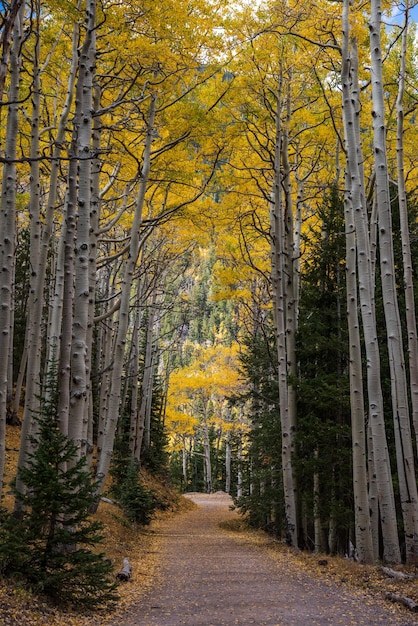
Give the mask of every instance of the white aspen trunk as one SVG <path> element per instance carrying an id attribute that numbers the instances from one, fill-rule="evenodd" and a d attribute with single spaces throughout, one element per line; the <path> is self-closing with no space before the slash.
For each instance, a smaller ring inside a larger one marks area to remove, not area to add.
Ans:
<path id="1" fill-rule="evenodd" d="M 11 50 L 12 33 L 14 32 L 15 23 L 16 19 L 19 19 L 19 12 L 24 3 L 23 0 L 11 0 L 7 7 L 8 9 L 3 22 L 0 38 L 1 51 L 0 66 L 0 103 L 2 103 L 9 61 Z M 16 41 L 14 37 L 12 41 Z M 13 65 L 13 59 L 11 63 Z"/>
<path id="2" fill-rule="evenodd" d="M 293 306 L 292 302 L 286 301 L 288 290 L 287 283 L 289 275 L 286 271 L 289 267 L 288 231 L 290 218 L 287 192 L 284 203 L 282 196 L 281 166 L 282 146 L 286 134 L 282 129 L 281 118 L 282 102 L 281 104 L 283 78 L 281 73 L 277 95 L 275 151 L 274 160 L 274 182 L 270 215 L 270 226 L 272 242 L 271 263 L 274 320 L 276 331 L 278 357 L 279 385 L 279 397 L 280 415 L 282 430 L 282 464 L 287 542 L 296 548 L 298 544 L 297 513 L 296 497 L 297 492 L 292 460 L 294 448 L 295 418 L 294 401 L 294 395 L 288 384 L 288 363 L 294 364 L 293 355 L 288 354 L 288 340 L 293 346 L 292 326 L 288 337 L 287 330 L 288 314 Z"/>
<path id="3" fill-rule="evenodd" d="M 225 491 L 228 495 L 231 490 L 231 450 L 230 435 L 229 431 L 226 436 L 225 449 Z"/>
<path id="4" fill-rule="evenodd" d="M 99 397 L 99 408 L 97 440 L 97 451 L 99 457 L 103 447 L 105 427 L 106 422 L 109 418 L 109 394 L 111 382 L 111 364 L 113 359 L 114 347 L 113 319 L 109 319 L 106 324 L 101 330 L 100 334 L 101 358 L 100 392 Z"/>
<path id="5" fill-rule="evenodd" d="M 13 349 L 14 345 L 14 325 L 15 303 L 15 290 L 13 289 L 11 296 L 10 318 L 9 335 L 9 351 L 8 364 L 7 387 L 7 413 L 9 419 L 11 410 L 13 404 L 13 391 L 14 351 Z M 12 273 L 15 277 L 15 256 L 12 263 Z"/>
<path id="6" fill-rule="evenodd" d="M 90 373 L 89 368 L 91 346 L 88 346 L 88 330 L 93 320 L 88 316 L 91 312 L 90 300 L 94 298 L 90 282 L 90 269 L 91 259 L 95 252 L 90 244 L 91 231 L 90 218 L 92 191 L 92 124 L 93 102 L 93 80 L 95 68 L 96 44 L 96 0 L 88 0 L 86 8 L 86 33 L 80 56 L 76 94 L 76 108 L 73 132 L 74 151 L 77 155 L 78 167 L 77 229 L 75 255 L 75 291 L 71 361 L 70 412 L 68 436 L 76 443 L 80 455 L 84 455 L 86 442 L 82 434 L 86 435 L 88 423 L 88 403 L 90 396 Z"/>
<path id="7" fill-rule="evenodd" d="M 188 474 L 187 467 L 188 453 L 186 443 L 186 439 L 187 438 L 183 437 L 182 458 L 182 471 L 183 481 L 184 491 L 187 491 L 188 481 Z"/>
<path id="8" fill-rule="evenodd" d="M 160 293 L 160 296 L 155 295 L 153 299 L 152 313 L 153 321 L 151 328 L 151 333 L 150 337 L 151 345 L 151 359 L 149 367 L 147 399 L 145 414 L 144 435 L 144 447 L 147 451 L 151 445 L 151 424 L 152 408 L 154 384 L 155 377 L 159 352 L 158 348 L 161 324 L 161 319 L 162 297 Z M 161 312 L 157 314 L 158 310 Z"/>
<path id="9" fill-rule="evenodd" d="M 203 424 L 204 462 L 204 469 L 205 485 L 206 493 L 212 493 L 212 474 L 211 459 L 210 448 L 209 429 L 207 421 L 206 410 L 205 408 L 205 412 Z"/>
<path id="10" fill-rule="evenodd" d="M 152 300 L 148 309 L 145 355 L 144 364 L 143 379 L 141 385 L 141 404 L 139 414 L 139 420 L 138 437 L 136 449 L 136 455 L 139 461 L 140 459 L 142 448 L 147 449 L 150 447 L 150 424 L 155 363 L 154 340 L 154 326 L 156 311 L 156 302 L 157 296 L 155 288 L 153 289 Z"/>
<path id="11" fill-rule="evenodd" d="M 378 491 L 375 468 L 374 466 L 373 443 L 373 438 L 369 421 L 369 424 L 367 433 L 368 449 L 368 465 L 369 487 L 368 491 L 369 495 L 369 505 L 371 529 L 373 552 L 374 562 L 378 562 L 379 558 L 379 504 Z"/>
<path id="12" fill-rule="evenodd" d="M 79 27 L 77 22 L 73 27 L 72 46 L 72 57 L 68 80 L 66 97 L 60 118 L 53 150 L 45 223 L 43 229 L 41 251 L 41 259 L 39 275 L 41 285 L 41 271 L 45 281 L 46 264 L 50 242 L 53 230 L 54 213 L 56 208 L 59 175 L 61 163 L 60 159 L 65 138 L 66 127 L 73 99 L 78 62 L 78 49 Z M 62 312 L 64 285 L 64 246 L 66 230 L 64 226 L 60 234 L 58 246 L 53 290 L 50 304 L 51 310 L 47 338 L 47 351 L 46 360 L 47 378 L 49 369 L 55 360 L 59 363 L 60 355 L 60 344 L 59 340 L 61 332 Z M 66 220 L 63 216 L 63 225 Z"/>
<path id="13" fill-rule="evenodd" d="M 54 362 L 59 362 L 60 356 L 60 342 L 63 312 L 65 276 L 65 252 L 66 224 L 66 216 L 65 212 L 63 217 L 55 254 L 56 258 L 53 284 L 51 289 L 49 305 L 50 309 L 49 315 L 48 330 L 46 341 L 46 377 L 50 375 L 54 366 Z M 66 210 L 66 203 L 63 209 Z"/>
<path id="14" fill-rule="evenodd" d="M 129 449 L 132 458 L 135 459 L 135 446 L 136 442 L 139 417 L 138 413 L 139 397 L 139 334 L 142 317 L 141 301 L 142 297 L 142 281 L 138 277 L 137 286 L 136 309 L 132 334 L 131 364 L 130 373 L 131 396 L 130 409 Z"/>
<path id="15" fill-rule="evenodd" d="M 97 256 L 97 247 L 99 235 L 99 229 L 101 210 L 100 178 L 101 170 L 101 162 L 99 158 L 101 142 L 102 126 L 100 117 L 95 115 L 93 121 L 92 146 L 94 158 L 92 159 L 91 172 L 90 224 L 89 284 L 88 323 L 86 337 L 87 354 L 86 367 L 87 386 L 89 395 L 87 399 L 87 414 L 83 420 L 83 428 L 81 434 L 81 440 L 86 442 L 86 455 L 91 456 L 94 448 L 93 437 L 93 422 L 94 416 L 93 405 L 93 391 L 91 381 L 94 321 L 96 302 L 95 296 L 96 292 Z M 101 93 L 100 88 L 96 81 L 94 85 L 93 110 L 98 111 L 100 107 Z"/>
<path id="16" fill-rule="evenodd" d="M 385 122 L 380 30 L 381 26 L 381 9 L 380 0 L 371 0 L 370 41 L 372 68 L 373 129 L 376 196 L 378 215 L 380 260 L 382 289 L 386 326 L 391 377 L 391 388 L 399 488 L 405 535 L 406 551 L 406 563 L 411 564 L 418 562 L 418 499 L 410 423 L 406 373 L 401 325 L 397 296 L 393 244 L 393 236 L 386 143 L 386 127 Z"/>
<path id="17" fill-rule="evenodd" d="M 369 416 L 373 438 L 374 461 L 378 488 L 384 550 L 384 558 L 391 563 L 400 563 L 399 541 L 397 532 L 396 515 L 392 478 L 385 430 L 380 370 L 380 358 L 378 345 L 374 303 L 374 285 L 372 281 L 372 272 L 367 213 L 364 203 L 364 184 L 359 165 L 358 121 L 359 111 L 356 107 L 357 103 L 358 84 L 352 85 L 350 73 L 351 55 L 356 55 L 356 48 L 352 45 L 350 53 L 350 43 L 351 39 L 349 25 L 349 0 L 344 0 L 343 7 L 342 88 L 343 102 L 343 117 L 346 146 L 351 198 L 353 206 L 354 222 L 356 232 L 359 291 L 367 365 L 367 380 Z"/>
<path id="18" fill-rule="evenodd" d="M 407 332 L 408 340 L 409 368 L 412 417 L 416 440 L 418 445 L 418 343 L 416 319 L 416 311 L 414 293 L 414 282 L 408 216 L 408 207 L 405 183 L 404 152 L 404 107 L 403 103 L 405 89 L 407 44 L 408 36 L 409 10 L 407 5 L 405 10 L 402 37 L 398 91 L 396 103 L 397 117 L 397 128 L 396 143 L 397 165 L 398 196 L 400 220 L 405 298 Z"/>
<path id="19" fill-rule="evenodd" d="M 357 256 L 353 210 L 351 200 L 347 192 L 344 199 L 345 209 L 346 259 L 347 322 L 348 320 L 350 362 L 349 366 L 352 439 L 353 481 L 355 521 L 355 539 L 359 562 L 370 564 L 374 562 L 374 557 L 369 507 L 367 471 L 367 456 L 364 405 L 362 362 L 360 332 L 358 313 L 356 254 Z M 346 176 L 350 178 L 348 170 Z M 346 187 L 350 187 L 347 182 Z"/>
<path id="20" fill-rule="evenodd" d="M 70 396 L 71 362 L 72 332 L 73 322 L 74 283 L 75 277 L 74 254 L 76 231 L 76 201 L 77 163 L 74 152 L 70 151 L 70 160 L 67 179 L 67 195 L 64 210 L 64 219 L 61 227 L 63 232 L 63 260 L 64 276 L 61 329 L 59 343 L 58 378 L 58 422 L 61 433 L 68 437 L 69 425 Z"/>
<path id="21" fill-rule="evenodd" d="M 144 449 L 148 451 L 151 446 L 151 424 L 152 412 L 153 392 L 155 375 L 157 358 L 158 358 L 158 344 L 159 324 L 158 321 L 154 330 L 153 345 L 150 368 L 150 375 L 148 381 L 148 386 L 146 410 L 145 414 L 144 437 Z"/>
<path id="22" fill-rule="evenodd" d="M 141 384 L 141 401 L 138 416 L 137 433 L 135 447 L 135 458 L 139 463 L 143 446 L 149 448 L 150 440 L 150 430 L 148 420 L 150 413 L 152 398 L 153 370 L 153 330 L 155 311 L 156 292 L 154 290 L 152 298 L 152 302 L 148 308 L 147 328 L 146 333 L 144 363 L 143 374 Z"/>
<path id="23" fill-rule="evenodd" d="M 243 470 L 242 472 L 243 456 L 242 433 L 243 432 L 239 431 L 238 436 L 238 446 L 237 459 L 238 463 L 237 480 L 237 496 L 238 498 L 242 497 L 243 493 Z"/>
<path id="24" fill-rule="evenodd" d="M 28 303 L 27 332 L 27 359 L 26 382 L 21 448 L 25 451 L 25 442 L 28 436 L 32 434 L 34 423 L 34 417 L 39 415 L 41 390 L 40 383 L 42 339 L 41 334 L 44 289 L 43 276 L 40 276 L 41 213 L 39 157 L 39 125 L 40 103 L 40 69 L 39 65 L 40 45 L 39 30 L 40 8 L 37 2 L 35 19 L 35 40 L 33 66 L 33 82 L 30 156 L 31 156 L 30 200 L 29 204 L 30 224 L 30 291 Z M 23 453 L 19 459 L 19 467 L 23 466 L 25 460 Z"/>
<path id="25" fill-rule="evenodd" d="M 116 340 L 110 392 L 108 418 L 104 428 L 103 445 L 100 455 L 97 470 L 98 492 L 102 491 L 110 466 L 120 406 L 121 382 L 129 315 L 131 290 L 134 272 L 140 250 L 140 229 L 142 221 L 142 214 L 149 174 L 150 170 L 151 150 L 156 109 L 156 95 L 152 94 L 147 126 L 142 168 L 138 195 L 136 203 L 128 258 L 125 263 L 123 274 L 121 300 L 119 311 L 119 320 Z"/>
<path id="26" fill-rule="evenodd" d="M 24 380 L 25 378 L 28 354 L 27 349 L 27 341 L 28 327 L 26 327 L 25 335 L 25 339 L 23 353 L 21 357 L 17 379 L 15 389 L 13 401 L 12 414 L 12 419 L 17 418 L 21 399 Z"/>
<path id="27" fill-rule="evenodd" d="M 9 374 L 10 336 L 12 298 L 14 283 L 15 230 L 16 167 L 15 163 L 18 132 L 18 121 L 20 69 L 21 58 L 20 49 L 23 36 L 23 8 L 15 21 L 13 32 L 13 46 L 11 54 L 9 100 L 4 154 L 6 161 L 3 167 L 1 198 L 0 231 L 0 260 L 1 264 L 0 281 L 0 495 L 2 490 L 2 483 L 4 472 L 8 382 Z"/>

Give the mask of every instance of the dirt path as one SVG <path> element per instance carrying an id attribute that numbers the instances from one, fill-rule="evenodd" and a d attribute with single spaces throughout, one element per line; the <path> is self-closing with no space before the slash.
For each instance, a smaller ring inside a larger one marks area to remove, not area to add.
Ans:
<path id="1" fill-rule="evenodd" d="M 195 494 L 191 498 L 198 504 L 198 508 L 164 524 L 161 530 L 161 569 L 158 582 L 141 600 L 138 606 L 122 619 L 124 626 L 227 626 L 255 624 L 259 626 L 313 626 L 324 625 L 361 626 L 386 625 L 407 626 L 418 625 L 418 617 L 402 617 L 394 608 L 359 591 L 309 576 L 284 552 L 282 561 L 256 542 L 251 545 L 237 534 L 219 527 L 219 523 L 232 519 L 237 515 L 229 510 L 230 501 L 227 496 Z"/>

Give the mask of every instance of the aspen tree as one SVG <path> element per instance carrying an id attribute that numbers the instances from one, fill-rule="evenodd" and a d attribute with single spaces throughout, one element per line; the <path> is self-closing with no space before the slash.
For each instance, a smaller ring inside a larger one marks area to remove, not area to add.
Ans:
<path id="1" fill-rule="evenodd" d="M 143 313 L 141 305 L 142 297 L 142 282 L 141 277 L 137 277 L 136 305 L 132 335 L 132 342 L 130 356 L 130 383 L 131 387 L 130 400 L 130 415 L 129 438 L 129 448 L 131 459 L 135 458 L 135 447 L 137 436 L 138 423 L 139 385 L 139 335 Z"/>
<path id="2" fill-rule="evenodd" d="M 156 94 L 152 92 L 147 121 L 147 129 L 140 176 L 139 189 L 137 197 L 128 257 L 124 265 L 120 306 L 118 314 L 118 324 L 115 345 L 114 359 L 111 379 L 108 414 L 103 433 L 103 444 L 98 462 L 97 475 L 98 491 L 102 490 L 109 470 L 113 449 L 120 406 L 122 372 L 125 352 L 126 336 L 129 320 L 129 314 L 132 285 L 135 267 L 138 259 L 141 243 L 140 232 L 144 203 L 151 163 L 151 152 L 156 111 L 157 98 Z"/>
<path id="3" fill-rule="evenodd" d="M 369 563 L 374 562 L 374 558 L 370 519 L 367 476 L 367 466 L 363 382 L 361 346 L 358 313 L 357 279 L 356 260 L 356 243 L 354 223 L 353 208 L 350 194 L 346 191 L 345 202 L 346 246 L 346 280 L 347 302 L 347 314 L 349 337 L 350 367 L 350 402 L 352 431 L 353 481 L 356 548 L 360 562 Z M 348 181 L 346 187 L 348 191 L 350 187 Z M 346 174 L 349 179 L 350 177 L 348 170 Z"/>
<path id="4" fill-rule="evenodd" d="M 60 117 L 52 154 L 47 203 L 45 209 L 45 218 L 41 226 L 40 222 L 39 171 L 39 135 L 40 77 L 45 68 L 39 66 L 39 56 L 40 40 L 36 40 L 34 50 L 35 54 L 31 150 L 31 195 L 30 202 L 31 224 L 31 296 L 27 324 L 27 366 L 25 395 L 18 466 L 23 468 L 27 452 L 28 438 L 32 433 L 33 419 L 38 412 L 41 374 L 42 327 L 45 285 L 49 250 L 58 193 L 58 179 L 60 167 L 60 160 L 67 122 L 72 102 L 77 63 L 78 25 L 73 25 L 72 54 L 66 97 Z M 58 342 L 61 329 L 62 308 L 63 302 L 62 296 L 63 276 L 61 258 L 63 238 L 61 236 L 60 240 L 54 290 L 55 297 L 52 309 L 52 325 L 48 326 L 47 341 L 47 372 L 55 368 L 59 358 L 59 347 Z M 38 7 L 36 19 L 40 20 L 40 7 Z M 67 418 L 62 432 L 67 433 Z M 39 25 L 35 34 L 39 35 Z M 44 394 L 50 393 L 46 389 Z"/>
<path id="5" fill-rule="evenodd" d="M 391 381 L 392 409 L 393 413 L 400 498 L 404 525 L 407 563 L 414 563 L 418 558 L 418 494 L 416 482 L 414 456 L 412 444 L 406 374 L 401 326 L 397 295 L 393 246 L 393 236 L 387 158 L 383 74 L 382 70 L 381 23 L 382 12 L 380 0 L 371 0 L 370 29 L 371 66 L 372 74 L 371 79 L 372 87 L 375 190 L 378 216 L 380 262 L 383 300 L 386 325 Z"/>
<path id="6" fill-rule="evenodd" d="M 155 364 L 154 357 L 154 349 L 153 336 L 156 311 L 157 292 L 155 286 L 152 287 L 151 301 L 148 306 L 146 319 L 145 346 L 143 373 L 141 384 L 141 400 L 138 415 L 137 437 L 135 447 L 135 457 L 138 462 L 140 461 L 142 446 L 147 449 L 150 445 L 150 422 L 152 399 L 152 390 L 154 378 L 154 368 Z"/>
<path id="7" fill-rule="evenodd" d="M 2 29 L 0 37 L 1 52 L 0 67 L 0 103 L 2 103 L 6 79 L 11 51 L 12 41 L 15 22 L 18 18 L 19 12 L 24 4 L 23 0 L 11 0 L 10 4 L 2 6 L 7 6 L 6 13 L 2 22 Z"/>
<path id="8" fill-rule="evenodd" d="M 43 275 L 43 282 L 45 281 L 46 265 L 47 257 L 54 226 L 53 223 L 58 195 L 59 175 L 61 164 L 61 158 L 65 137 L 66 127 L 74 96 L 75 83 L 77 74 L 78 58 L 79 25 L 76 21 L 73 26 L 71 60 L 70 65 L 65 99 L 59 121 L 52 154 L 45 222 L 43 227 L 42 236 L 40 268 L 38 273 L 39 281 L 37 290 L 43 289 L 40 276 Z M 54 282 L 51 288 L 50 315 L 47 337 L 47 352 L 46 356 L 47 366 L 47 378 L 49 369 L 55 367 L 54 361 L 58 361 L 60 356 L 59 341 L 61 329 L 64 280 L 64 250 L 65 228 L 64 225 L 60 233 L 56 251 Z"/>
<path id="9" fill-rule="evenodd" d="M 96 303 L 95 299 L 97 274 L 97 251 L 102 198 L 107 190 L 107 186 L 101 193 L 100 189 L 101 161 L 99 157 L 102 137 L 102 124 L 100 116 L 96 114 L 93 119 L 92 138 L 92 145 L 93 157 L 91 165 L 91 186 L 90 209 L 90 243 L 89 266 L 89 301 L 88 322 L 86 338 L 86 343 L 88 351 L 88 358 L 86 366 L 88 387 L 87 412 L 84 416 L 81 434 L 81 441 L 86 443 L 85 452 L 91 462 L 94 448 L 93 441 L 93 391 L 90 383 L 91 379 L 94 323 L 94 319 Z M 101 89 L 97 82 L 94 78 L 92 110 L 98 111 L 100 107 Z M 113 182 L 111 178 L 108 185 L 111 186 Z"/>
<path id="10" fill-rule="evenodd" d="M 375 561 L 368 492 L 367 454 L 365 412 L 360 331 L 358 308 L 357 263 L 357 246 L 353 208 L 351 193 L 351 176 L 347 159 L 344 204 L 345 218 L 346 250 L 346 275 L 347 317 L 349 337 L 349 347 L 350 363 L 349 368 L 353 467 L 353 482 L 356 548 L 360 562 L 371 563 Z M 342 77 L 347 83 L 351 83 L 355 92 L 358 81 L 357 54 L 350 55 L 349 48 L 349 38 L 343 35 L 342 55 L 343 59 Z M 343 28 L 347 25 L 346 6 L 343 15 Z M 358 150 L 361 151 L 360 137 L 358 137 Z M 352 48 L 356 51 L 356 43 L 351 41 Z"/>
<path id="11" fill-rule="evenodd" d="M 287 128 L 282 128 L 283 69 L 281 60 L 280 75 L 277 90 L 275 147 L 274 160 L 274 178 L 270 216 L 271 222 L 271 268 L 274 320 L 276 331 L 278 358 L 280 419 L 282 427 L 282 465 L 285 507 L 286 531 L 289 543 L 293 546 L 298 546 L 297 497 L 297 490 L 292 458 L 294 453 L 294 439 L 296 427 L 296 417 L 294 392 L 288 378 L 295 364 L 293 348 L 294 347 L 295 299 L 293 291 L 293 270 L 292 227 L 293 221 L 291 199 L 289 191 L 287 153 Z M 282 175 L 286 182 L 284 199 L 282 189 Z"/>
<path id="12" fill-rule="evenodd" d="M 13 26 L 13 43 L 10 58 L 10 83 L 8 95 L 6 136 L 4 150 L 5 161 L 3 166 L 1 196 L 0 243 L 0 259 L 1 263 L 0 284 L 0 491 L 1 493 L 5 458 L 5 442 L 9 369 L 10 347 L 12 316 L 12 299 L 14 287 L 14 269 L 16 219 L 15 215 L 16 199 L 16 161 L 18 130 L 19 89 L 21 62 L 21 46 L 23 39 L 23 7 L 18 14 Z"/>
<path id="13" fill-rule="evenodd" d="M 207 493 L 212 493 L 212 474 L 211 451 L 210 441 L 209 434 L 208 411 L 209 402 L 204 402 L 202 410 L 203 418 L 202 417 L 203 440 L 204 473 L 204 477 L 205 487 Z"/>
<path id="14" fill-rule="evenodd" d="M 356 239 L 360 305 L 362 318 L 367 365 L 367 385 L 370 426 L 373 440 L 373 455 L 378 491 L 384 549 L 384 557 L 387 562 L 400 563 L 400 553 L 392 478 L 385 429 L 381 386 L 380 363 L 374 303 L 374 285 L 372 278 L 371 256 L 364 188 L 364 181 L 362 175 L 360 153 L 361 145 L 358 141 L 358 85 L 353 83 L 350 68 L 352 62 L 357 63 L 355 56 L 357 51 L 350 32 L 349 13 L 350 0 L 344 0 L 343 5 L 342 34 L 343 38 L 342 53 L 342 69 L 341 74 L 343 105 L 343 117 L 346 148 L 347 168 L 349 175 L 349 192 L 353 206 L 354 223 Z"/>
<path id="15" fill-rule="evenodd" d="M 82 455 L 86 443 L 83 439 L 88 421 L 88 403 L 90 399 L 89 368 L 89 361 L 91 357 L 91 345 L 88 345 L 88 330 L 92 320 L 88 318 L 91 311 L 90 301 L 93 297 L 90 275 L 91 256 L 96 254 L 96 249 L 90 245 L 91 233 L 90 220 L 91 216 L 92 178 L 92 149 L 93 83 L 96 59 L 96 0 L 87 0 L 85 23 L 86 32 L 80 55 L 75 105 L 76 107 L 73 125 L 73 143 L 78 165 L 77 216 L 77 230 L 75 254 L 75 290 L 72 345 L 71 350 L 71 383 L 70 394 L 69 437 L 76 442 Z"/>
<path id="16" fill-rule="evenodd" d="M 158 280 L 161 286 L 159 291 L 156 284 L 152 287 L 151 301 L 148 307 L 147 327 L 146 336 L 146 343 L 143 378 L 141 386 L 141 405 L 139 413 L 139 432 L 143 432 L 143 440 L 141 447 L 138 446 L 136 453 L 140 455 L 142 447 L 146 451 L 150 449 L 151 443 L 151 418 L 154 386 L 156 369 L 158 360 L 158 348 L 159 336 L 161 325 L 161 314 L 163 302 L 163 294 L 162 289 L 164 285 L 164 276 L 165 272 L 161 272 L 157 264 L 154 281 Z"/>
<path id="17" fill-rule="evenodd" d="M 398 83 L 398 92 L 396 102 L 397 119 L 396 140 L 398 198 L 400 218 L 400 226 L 402 246 L 403 272 L 404 282 L 409 361 L 410 391 L 411 396 L 412 420 L 414 426 L 415 436 L 418 442 L 418 342 L 416 322 L 416 311 L 414 294 L 413 271 L 408 218 L 408 205 L 405 182 L 404 147 L 404 98 L 406 78 L 406 66 L 409 16 L 409 7 L 407 2 L 404 12 L 404 19 L 401 42 L 399 78 Z"/>
<path id="18" fill-rule="evenodd" d="M 23 461 L 22 455 L 25 451 L 28 433 L 30 434 L 33 417 L 39 413 L 39 399 L 41 390 L 39 386 L 41 366 L 41 330 L 44 288 L 44 275 L 40 266 L 41 258 L 41 209 L 40 186 L 39 149 L 41 88 L 40 79 L 41 70 L 40 65 L 40 6 L 38 1 L 35 7 L 34 26 L 33 34 L 35 38 L 33 53 L 33 73 L 31 135 L 30 154 L 31 159 L 30 168 L 30 195 L 29 206 L 30 228 L 30 288 L 26 339 L 27 363 L 25 402 L 23 419 L 25 426 L 22 430 L 22 436 L 20 452 L 20 460 Z"/>

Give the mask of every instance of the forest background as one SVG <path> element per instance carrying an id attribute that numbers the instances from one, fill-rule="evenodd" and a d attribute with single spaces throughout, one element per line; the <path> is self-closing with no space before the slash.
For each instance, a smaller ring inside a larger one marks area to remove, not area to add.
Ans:
<path id="1" fill-rule="evenodd" d="M 58 466 L 63 481 L 80 462 L 89 472 L 94 502 L 111 488 L 111 475 L 139 483 L 141 467 L 163 475 L 183 490 L 226 490 L 252 523 L 285 538 L 289 544 L 320 552 L 347 553 L 363 562 L 418 562 L 418 501 L 416 475 L 418 424 L 418 348 L 416 327 L 417 209 L 417 51 L 413 4 L 345 1 L 238 3 L 196 0 L 173 2 L 49 2 L 15 0 L 2 6 L 0 85 L 1 106 L 0 335 L 0 484 L 4 473 L 6 429 L 22 422 L 14 516 L 22 517 L 34 490 L 26 471 L 52 426 L 63 439 Z"/>

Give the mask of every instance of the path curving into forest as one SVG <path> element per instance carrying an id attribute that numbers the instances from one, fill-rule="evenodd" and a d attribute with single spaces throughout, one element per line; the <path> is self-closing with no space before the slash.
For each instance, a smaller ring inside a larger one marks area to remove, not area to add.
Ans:
<path id="1" fill-rule="evenodd" d="M 125 626 L 248 626 L 254 624 L 258 626 L 367 626 L 382 625 L 409 626 L 418 625 L 418 617 L 403 615 L 382 600 L 342 585 L 311 576 L 284 550 L 282 557 L 274 558 L 264 544 L 270 543 L 268 537 L 252 542 L 229 530 L 222 528 L 220 524 L 233 520 L 238 515 L 229 509 L 232 500 L 224 494 L 189 494 L 190 498 L 198 504 L 197 508 L 164 523 L 161 529 L 161 565 L 160 574 L 155 584 L 134 609 L 116 622 Z"/>

